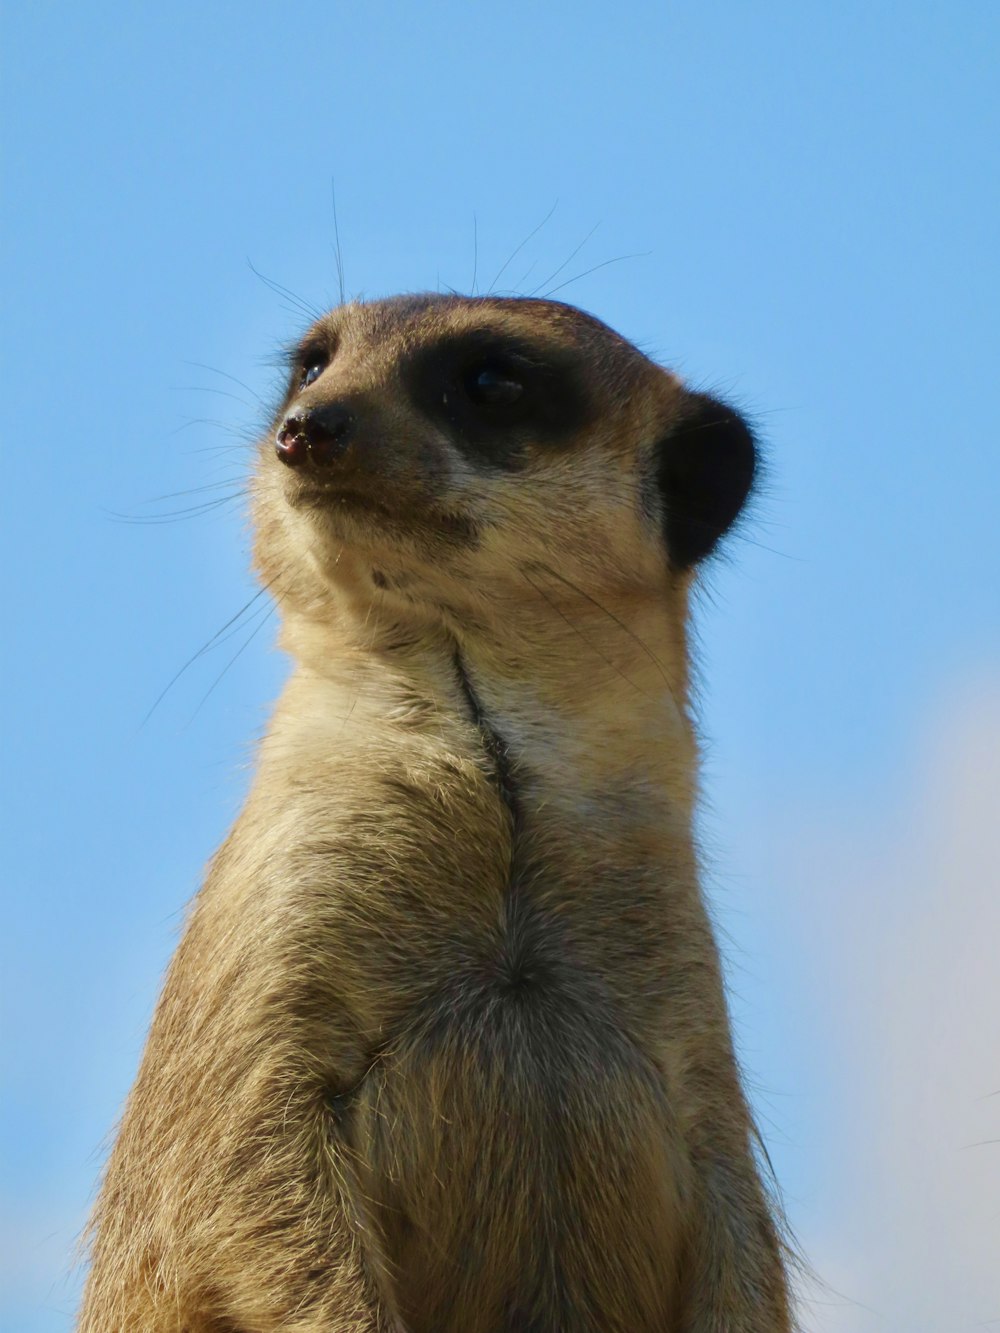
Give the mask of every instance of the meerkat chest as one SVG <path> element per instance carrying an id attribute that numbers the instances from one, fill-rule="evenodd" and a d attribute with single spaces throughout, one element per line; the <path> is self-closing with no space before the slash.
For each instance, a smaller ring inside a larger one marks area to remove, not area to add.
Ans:
<path id="1" fill-rule="evenodd" d="M 294 967 L 294 976 L 322 990 L 322 1004 L 345 1014 L 361 1050 L 379 1050 L 434 1014 L 488 997 L 519 995 L 529 1020 L 563 1006 L 617 1011 L 615 1021 L 643 1030 L 655 1022 L 669 919 L 670 863 L 684 852 L 684 833 L 656 781 L 626 754 L 609 775 L 592 749 L 596 742 L 552 735 L 537 725 L 514 733 L 514 745 L 465 719 L 441 715 L 434 728 L 401 724 L 347 698 L 312 715 L 298 707 L 294 734 L 278 734 L 262 766 L 263 800 L 272 786 L 281 817 L 269 832 L 270 861 L 278 865 L 268 937 Z"/>
<path id="2" fill-rule="evenodd" d="M 402 1321 L 407 1328 L 463 1333 L 468 1327 L 657 1328 L 670 1325 L 675 1297 L 662 1257 L 676 1244 L 685 1180 L 664 1073 L 654 1054 L 665 972 L 663 841 L 637 789 L 554 786 L 550 774 L 521 759 L 497 774 L 469 751 L 466 760 L 440 752 L 419 764 L 399 751 L 369 794 L 372 828 L 351 852 L 364 871 L 340 876 L 340 940 L 349 939 L 353 967 L 362 959 L 371 986 L 366 998 L 380 1013 L 365 1075 L 336 1104 L 338 1127 L 350 1144 L 367 1226 L 378 1243 Z M 594 1274 L 610 1269 L 614 1273 L 616 1318 L 583 1315 L 601 1304 Z M 603 1199 L 599 1232 L 590 1222 L 590 1200 Z M 567 756 L 552 753 L 554 767 L 564 770 Z M 386 838 L 374 838 L 376 819 Z"/>

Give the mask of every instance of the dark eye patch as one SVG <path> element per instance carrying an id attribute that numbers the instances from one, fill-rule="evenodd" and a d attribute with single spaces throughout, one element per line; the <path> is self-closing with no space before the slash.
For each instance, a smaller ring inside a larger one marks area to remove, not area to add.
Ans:
<path id="1" fill-rule="evenodd" d="M 525 392 L 523 378 L 516 368 L 485 362 L 474 367 L 464 380 L 462 386 L 469 400 L 476 406 L 487 412 L 516 409 Z"/>
<path id="2" fill-rule="evenodd" d="M 289 357 L 290 375 L 288 395 L 293 396 L 314 382 L 327 367 L 335 354 L 336 348 L 332 341 L 311 337 L 293 349 Z"/>
<path id="3" fill-rule="evenodd" d="M 532 445 L 557 445 L 572 439 L 589 414 L 588 396 L 577 363 L 569 357 L 532 347 L 528 342 L 488 330 L 479 330 L 472 333 L 448 336 L 417 350 L 403 367 L 404 379 L 416 406 L 430 418 L 448 427 L 457 443 L 470 457 L 494 467 L 515 470 L 525 465 Z"/>

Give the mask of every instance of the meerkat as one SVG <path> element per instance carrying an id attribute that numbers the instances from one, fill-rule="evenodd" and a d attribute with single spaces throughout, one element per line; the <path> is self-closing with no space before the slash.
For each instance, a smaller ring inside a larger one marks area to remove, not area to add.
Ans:
<path id="1" fill-rule="evenodd" d="M 704 902 L 692 829 L 698 755 L 689 706 L 688 599 L 696 569 L 737 517 L 756 475 L 754 436 L 736 411 L 688 388 L 595 318 L 560 302 L 427 295 L 340 306 L 313 326 L 295 350 L 286 394 L 260 450 L 253 491 L 257 570 L 279 606 L 293 670 L 262 745 L 246 808 L 212 863 L 169 972 L 96 1206 L 81 1333 L 779 1333 L 792 1328 L 781 1227 L 755 1161 L 755 1132 L 733 1050 L 718 952 Z"/>

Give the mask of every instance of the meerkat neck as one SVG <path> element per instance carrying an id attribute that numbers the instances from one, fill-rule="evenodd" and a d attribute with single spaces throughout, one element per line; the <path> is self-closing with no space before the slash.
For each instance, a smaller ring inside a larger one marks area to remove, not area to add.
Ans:
<path id="1" fill-rule="evenodd" d="M 686 645 L 676 638 L 678 617 L 649 598 L 618 599 L 613 616 L 598 604 L 548 597 L 504 604 L 497 615 L 495 600 L 466 616 L 460 628 L 440 617 L 436 624 L 370 611 L 364 616 L 350 615 L 334 627 L 301 621 L 287 626 L 286 643 L 303 667 L 296 695 L 311 682 L 336 686 L 337 714 L 350 710 L 354 723 L 384 736 L 386 728 L 412 730 L 412 718 L 423 707 L 429 731 L 451 740 L 444 720 L 479 728 L 494 759 L 502 754 L 511 780 L 526 776 L 560 803 L 628 790 L 637 801 L 644 791 L 655 805 L 666 798 L 675 809 L 690 813 L 696 763 L 695 739 L 688 714 Z"/>
<path id="2" fill-rule="evenodd" d="M 464 634 L 457 642 L 455 662 L 482 724 L 501 740 L 515 769 L 532 775 L 533 781 L 560 805 L 575 800 L 588 805 L 603 794 L 618 800 L 626 790 L 638 805 L 646 799 L 656 807 L 665 799 L 689 814 L 695 775 L 695 745 L 687 707 L 687 668 L 685 644 L 675 641 L 671 618 L 652 604 L 637 599 L 633 605 L 618 603 L 614 617 L 597 605 L 546 607 L 544 618 L 528 605 L 515 632 Z"/>

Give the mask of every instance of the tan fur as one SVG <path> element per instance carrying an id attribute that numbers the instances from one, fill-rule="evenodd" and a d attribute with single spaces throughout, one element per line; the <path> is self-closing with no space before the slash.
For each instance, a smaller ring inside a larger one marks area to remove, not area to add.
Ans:
<path id="1" fill-rule="evenodd" d="M 641 492 L 654 445 L 684 413 L 684 387 L 595 320 L 553 302 L 431 299 L 349 306 L 333 312 L 309 337 L 337 349 L 319 379 L 283 405 L 349 401 L 366 423 L 361 487 L 313 493 L 263 445 L 254 491 L 258 568 L 277 598 L 294 670 L 262 746 L 252 794 L 197 898 L 167 980 L 97 1206 L 81 1333 L 557 1333 L 770 1333 L 791 1328 L 779 1235 L 753 1157 L 753 1129 L 733 1054 L 717 952 L 701 893 L 691 830 L 697 753 L 688 711 L 687 572 L 673 570 Z M 409 355 L 454 331 L 503 327 L 579 362 L 595 409 L 568 445 L 536 450 L 518 471 L 478 467 L 413 406 L 399 369 Z"/>

